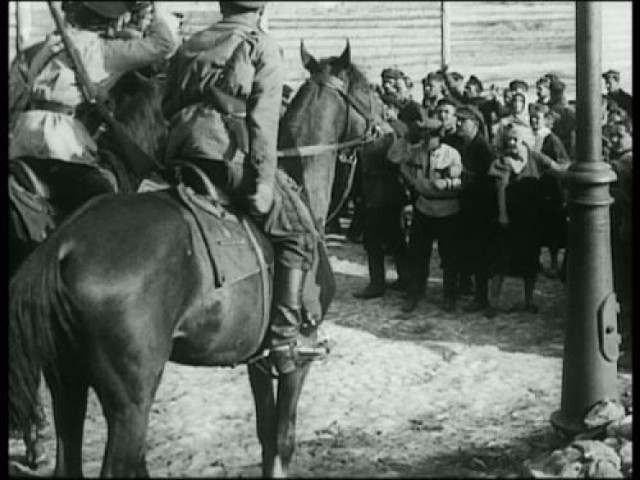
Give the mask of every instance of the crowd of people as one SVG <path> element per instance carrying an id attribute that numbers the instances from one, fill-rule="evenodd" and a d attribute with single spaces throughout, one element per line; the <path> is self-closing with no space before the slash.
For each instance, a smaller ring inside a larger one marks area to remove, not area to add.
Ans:
<path id="1" fill-rule="evenodd" d="M 362 299 L 381 297 L 385 292 L 384 253 L 392 254 L 397 265 L 398 281 L 388 287 L 405 290 L 407 295 L 401 310 L 411 313 L 424 297 L 433 243 L 437 241 L 443 274 L 444 310 L 454 311 L 461 296 L 474 292 L 473 301 L 463 307 L 467 311 L 482 311 L 490 318 L 501 312 L 500 294 L 504 276 L 521 277 L 524 282 L 524 302 L 511 308 L 532 312 L 539 311 L 533 297 L 536 278 L 541 269 L 541 248 L 547 247 L 551 256 L 547 276 L 564 279 L 564 264 L 560 265 L 558 252 L 567 246 L 567 191 L 563 176 L 576 155 L 576 114 L 565 97 L 565 83 L 554 73 L 543 74 L 535 83 L 535 99 L 530 98 L 532 87 L 522 79 L 513 79 L 504 90 L 493 85 L 487 90 L 476 75 L 464 76 L 445 67 L 422 78 L 423 99 L 420 104 L 411 96 L 412 82 L 401 70 L 390 68 L 381 71 L 381 85 L 373 86 L 385 106 L 385 118 L 394 128 L 383 162 L 366 154 L 362 167 L 361 184 L 355 199 L 356 215 L 353 226 L 362 225 L 363 239 L 369 262 L 370 281 L 366 288 L 353 294 Z M 624 305 L 630 286 L 630 230 L 632 106 L 631 96 L 620 88 L 620 73 L 611 69 L 602 75 L 607 91 L 602 97 L 603 159 L 611 164 L 619 179 L 610 188 L 615 201 L 612 208 L 612 244 L 616 289 Z M 403 208 L 411 204 L 412 219 L 407 242 L 402 232 Z M 350 237 L 358 237 L 352 229 Z"/>

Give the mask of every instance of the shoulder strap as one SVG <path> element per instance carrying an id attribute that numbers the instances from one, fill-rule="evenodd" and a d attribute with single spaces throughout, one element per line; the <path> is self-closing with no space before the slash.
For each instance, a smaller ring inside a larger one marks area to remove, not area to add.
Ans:
<path id="1" fill-rule="evenodd" d="M 50 62 L 55 57 L 64 51 L 60 42 L 52 42 L 53 37 L 49 37 L 44 43 L 42 47 L 38 50 L 29 63 L 29 67 L 27 71 L 27 80 L 29 87 L 29 92 L 31 89 L 35 81 L 38 76 Z"/>

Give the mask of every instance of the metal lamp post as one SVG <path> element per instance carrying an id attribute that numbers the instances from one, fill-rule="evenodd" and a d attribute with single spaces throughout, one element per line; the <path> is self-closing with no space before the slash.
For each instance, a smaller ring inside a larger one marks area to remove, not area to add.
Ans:
<path id="1" fill-rule="evenodd" d="M 618 399 L 617 383 L 617 364 L 620 337 L 617 331 L 618 304 L 613 289 L 609 208 L 612 201 L 608 185 L 617 178 L 610 166 L 602 161 L 601 102 L 601 2 L 576 2 L 577 160 L 568 170 L 569 202 L 569 225 L 567 277 L 567 306 L 565 330 L 561 408 L 551 416 L 551 423 L 561 431 L 572 435 L 587 430 L 583 418 L 592 406 L 605 399 Z"/>

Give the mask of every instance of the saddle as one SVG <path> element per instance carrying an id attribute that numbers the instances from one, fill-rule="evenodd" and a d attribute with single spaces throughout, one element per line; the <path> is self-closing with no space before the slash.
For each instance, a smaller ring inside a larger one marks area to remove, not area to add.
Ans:
<path id="1" fill-rule="evenodd" d="M 170 175 L 171 183 L 175 183 L 178 200 L 192 215 L 184 215 L 194 235 L 199 235 L 207 251 L 205 257 L 209 257 L 212 267 L 215 287 L 220 289 L 260 272 L 262 280 L 263 292 L 269 292 L 263 299 L 263 310 L 266 314 L 263 323 L 265 329 L 268 324 L 271 300 L 271 286 L 274 263 L 273 249 L 269 241 L 251 219 L 234 205 L 229 195 L 215 185 L 199 167 L 187 161 L 172 160 L 173 170 Z M 326 252 L 322 243 L 319 243 L 315 262 L 309 275 L 303 293 L 303 316 L 305 324 L 316 325 L 321 322 L 329 302 L 335 291 L 335 283 Z M 323 290 L 318 286 L 323 285 L 327 288 Z"/>
<path id="2" fill-rule="evenodd" d="M 117 187 L 113 174 L 97 165 L 74 163 L 58 160 L 26 157 L 9 160 L 10 172 L 9 185 L 11 202 L 25 226 L 30 233 L 31 240 L 39 242 L 46 238 L 45 225 L 50 229 L 65 216 L 71 213 L 92 197 L 99 194 L 117 192 Z"/>
<path id="3" fill-rule="evenodd" d="M 28 242 L 42 242 L 55 226 L 54 217 L 56 213 L 49 202 L 50 194 L 48 186 L 40 180 L 31 167 L 22 160 L 10 160 L 9 165 L 10 172 L 9 179 L 9 197 L 11 204 L 14 208 L 18 218 L 21 222 L 23 228 L 16 228 L 16 234 L 21 241 Z"/>

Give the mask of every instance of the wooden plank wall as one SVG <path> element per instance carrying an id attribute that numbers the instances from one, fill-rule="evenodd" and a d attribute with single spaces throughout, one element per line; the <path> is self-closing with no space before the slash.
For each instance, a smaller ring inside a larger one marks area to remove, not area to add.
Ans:
<path id="1" fill-rule="evenodd" d="M 549 72 L 557 74 L 567 85 L 567 96 L 575 99 L 575 2 L 451 2 L 451 44 L 452 68 L 458 69 L 464 75 L 476 74 L 488 86 L 492 83 L 503 86 L 512 79 L 519 78 L 533 84 L 542 75 Z M 632 37 L 631 2 L 602 2 L 602 71 L 612 68 L 620 69 L 625 89 L 631 90 L 631 41 Z"/>
<path id="2" fill-rule="evenodd" d="M 341 54 L 348 36 L 352 49 L 352 58 L 372 82 L 378 83 L 381 70 L 389 66 L 400 68 L 415 81 L 414 96 L 421 100 L 420 80 L 429 71 L 438 68 L 440 60 L 440 2 L 327 2 L 300 1 L 296 2 L 271 2 L 268 7 L 269 29 L 282 47 L 287 67 L 287 82 L 296 87 L 307 76 L 300 63 L 299 40 L 304 39 L 308 50 L 317 57 Z M 513 78 L 521 78 L 531 83 L 544 73 L 555 72 L 566 82 L 568 98 L 575 98 L 575 4 L 571 2 L 450 2 L 451 38 L 451 67 L 465 75 L 477 74 L 488 87 L 492 82 L 503 87 Z M 621 71 L 623 88 L 632 91 L 631 69 L 632 19 L 631 2 L 602 2 L 603 20 L 603 42 L 602 69 L 615 68 Z M 191 2 L 167 2 L 170 10 L 185 13 L 184 32 L 187 36 L 219 19 L 217 2 L 195 1 Z M 21 2 L 31 13 L 30 31 L 25 46 L 36 42 L 53 28 L 45 2 Z M 9 57 L 13 58 L 15 51 L 15 1 L 9 3 Z"/>
<path id="3" fill-rule="evenodd" d="M 337 56 L 344 50 L 347 36 L 350 41 L 353 62 L 366 74 L 370 81 L 379 83 L 381 70 L 389 66 L 399 68 L 416 81 L 422 78 L 427 70 L 438 67 L 440 55 L 440 2 L 395 2 L 288 2 L 274 3 L 269 18 L 269 28 L 282 47 L 287 65 L 289 81 L 293 84 L 299 83 L 307 76 L 300 63 L 300 40 L 304 39 L 306 48 L 316 57 Z"/>

